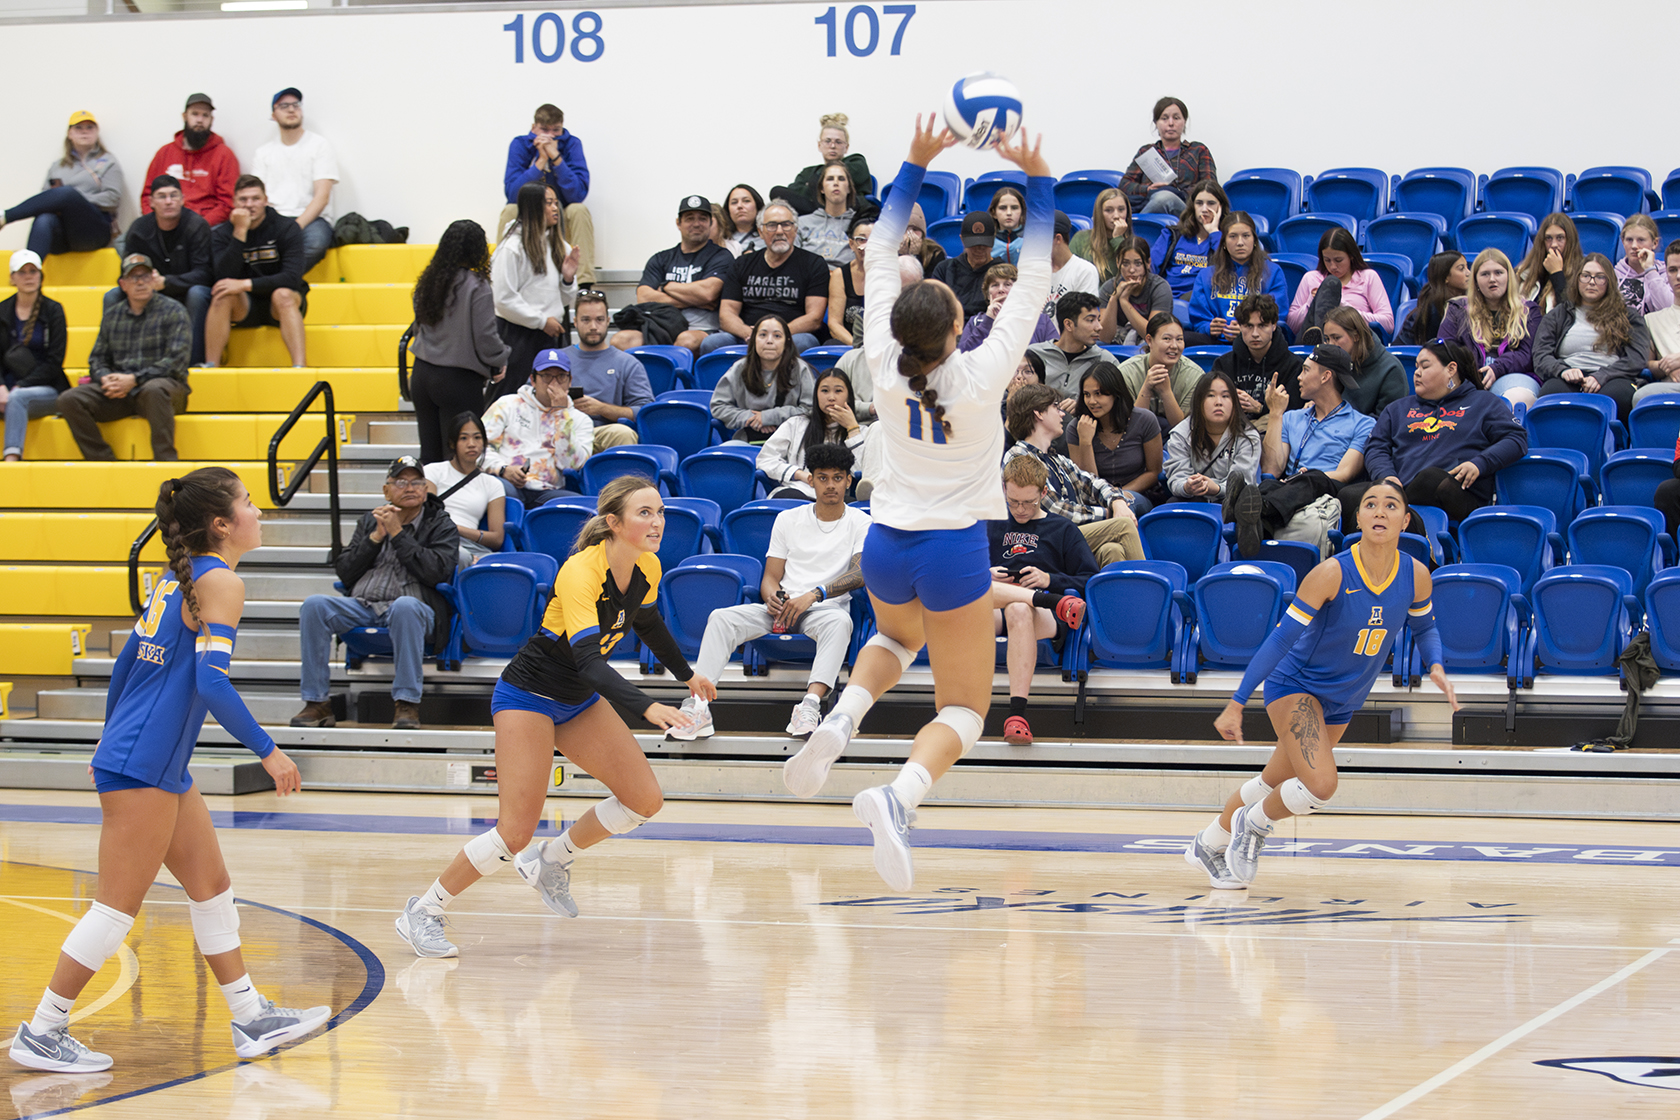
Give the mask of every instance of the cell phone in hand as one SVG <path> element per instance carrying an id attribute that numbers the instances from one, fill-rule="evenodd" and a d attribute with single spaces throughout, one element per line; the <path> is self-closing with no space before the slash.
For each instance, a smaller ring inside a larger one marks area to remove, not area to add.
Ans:
<path id="1" fill-rule="evenodd" d="M 579 387 L 574 386 L 569 388 L 568 392 L 571 399 L 576 400 L 580 399 L 587 395 L 586 390 Z"/>

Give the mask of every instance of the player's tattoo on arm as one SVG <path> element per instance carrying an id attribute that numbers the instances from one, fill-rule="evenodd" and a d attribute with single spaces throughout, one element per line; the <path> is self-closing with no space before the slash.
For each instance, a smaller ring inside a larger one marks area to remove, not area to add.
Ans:
<path id="1" fill-rule="evenodd" d="M 827 596 L 831 598 L 863 587 L 864 580 L 861 574 L 861 559 L 860 554 L 854 554 L 848 567 L 840 576 L 826 585 Z"/>
<path id="2" fill-rule="evenodd" d="M 1310 697 L 1303 695 L 1298 699 L 1295 709 L 1290 715 L 1290 730 L 1299 745 L 1302 756 L 1308 768 L 1316 769 L 1315 755 L 1321 745 L 1320 722 Z"/>

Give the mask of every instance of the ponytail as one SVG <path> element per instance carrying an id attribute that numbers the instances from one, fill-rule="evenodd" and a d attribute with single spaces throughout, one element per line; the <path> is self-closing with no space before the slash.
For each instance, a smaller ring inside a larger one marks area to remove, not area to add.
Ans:
<path id="1" fill-rule="evenodd" d="M 935 423 L 939 424 L 947 439 L 952 435 L 952 425 L 944 418 L 945 408 L 938 401 L 938 392 L 927 386 L 927 369 L 930 364 L 938 364 L 939 356 L 919 356 L 906 347 L 901 353 L 898 363 L 899 372 L 908 379 L 910 391 L 919 394 L 922 406 L 930 415 Z"/>
<path id="2" fill-rule="evenodd" d="M 211 551 L 214 543 L 210 535 L 210 523 L 218 517 L 231 520 L 234 515 L 234 502 L 242 483 L 234 472 L 224 467 L 208 467 L 195 470 L 182 477 L 169 479 L 161 483 L 155 513 L 171 572 L 180 583 L 189 612 L 194 619 L 200 618 L 192 577 L 192 556 Z"/>
<path id="3" fill-rule="evenodd" d="M 961 319 L 961 308 L 951 291 L 942 284 L 923 280 L 905 287 L 891 311 L 891 332 L 902 348 L 897 371 L 908 380 L 911 391 L 919 394 L 922 406 L 939 426 L 947 439 L 952 435 L 952 426 L 944 417 L 945 407 L 938 403 L 938 393 L 927 385 L 928 373 L 946 357 L 953 324 Z"/>

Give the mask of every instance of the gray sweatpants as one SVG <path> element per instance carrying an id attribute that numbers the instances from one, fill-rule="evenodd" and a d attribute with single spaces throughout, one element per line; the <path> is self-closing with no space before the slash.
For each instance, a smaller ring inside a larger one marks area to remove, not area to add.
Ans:
<path id="1" fill-rule="evenodd" d="M 734 650 L 745 642 L 771 633 L 772 615 L 762 604 L 750 603 L 714 610 L 708 619 L 695 671 L 715 682 Z M 834 688 L 853 630 L 849 609 L 844 604 L 820 604 L 807 611 L 799 620 L 797 631 L 815 640 L 816 650 L 808 681 Z"/>

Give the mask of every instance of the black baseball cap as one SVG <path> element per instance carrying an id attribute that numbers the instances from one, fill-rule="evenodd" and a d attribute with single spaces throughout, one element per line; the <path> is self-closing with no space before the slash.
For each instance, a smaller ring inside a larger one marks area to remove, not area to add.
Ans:
<path id="1" fill-rule="evenodd" d="M 1358 383 L 1353 374 L 1353 365 L 1350 355 L 1340 347 L 1329 344 L 1319 344 L 1308 357 L 1321 367 L 1332 371 L 1336 376 L 1339 386 L 1344 390 L 1358 387 Z"/>
<path id="2" fill-rule="evenodd" d="M 421 474 L 423 478 L 424 473 L 422 465 L 416 457 L 409 455 L 404 455 L 393 460 L 388 468 L 387 477 L 389 479 L 398 477 L 405 470 L 411 469 Z"/>
<path id="3" fill-rule="evenodd" d="M 983 210 L 964 215 L 961 231 L 961 242 L 966 247 L 991 246 L 996 236 L 996 223 L 991 214 Z"/>
<path id="4" fill-rule="evenodd" d="M 209 95 L 201 92 L 190 94 L 185 103 L 184 109 L 189 109 L 196 104 L 202 104 L 213 111 L 215 107 Z"/>
<path id="5" fill-rule="evenodd" d="M 172 187 L 181 190 L 181 182 L 175 177 L 168 174 L 160 174 L 151 181 L 148 187 L 148 193 L 154 193 L 160 189 Z"/>
<path id="6" fill-rule="evenodd" d="M 290 95 L 301 102 L 303 95 L 296 87 L 287 87 L 274 94 L 271 100 L 271 107 L 284 97 Z"/>
<path id="7" fill-rule="evenodd" d="M 1054 213 L 1054 226 L 1053 233 L 1061 235 L 1065 242 L 1071 242 L 1074 234 L 1074 228 L 1071 220 L 1066 213 L 1058 209 Z"/>
<path id="8" fill-rule="evenodd" d="M 709 216 L 712 214 L 712 204 L 703 196 L 692 194 L 683 198 L 679 203 L 678 218 L 689 212 L 702 212 Z"/>

